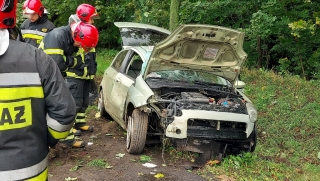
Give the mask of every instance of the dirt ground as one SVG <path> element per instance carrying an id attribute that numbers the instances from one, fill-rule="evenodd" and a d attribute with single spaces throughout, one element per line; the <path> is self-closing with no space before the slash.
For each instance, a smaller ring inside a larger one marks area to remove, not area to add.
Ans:
<path id="1" fill-rule="evenodd" d="M 164 156 L 162 156 L 162 150 L 161 146 L 150 146 L 145 148 L 144 152 L 140 155 L 131 155 L 127 152 L 125 147 L 126 139 L 125 131 L 115 122 L 102 118 L 96 116 L 97 109 L 91 109 L 87 116 L 87 123 L 94 126 L 94 132 L 86 132 L 81 134 L 80 139 L 92 145 L 87 144 L 86 148 L 69 148 L 59 143 L 55 148 L 50 150 L 49 175 L 49 181 L 66 181 L 70 180 L 83 181 L 148 181 L 156 180 L 189 181 L 215 180 L 213 175 L 211 176 L 206 175 L 206 178 L 197 174 L 197 169 L 188 170 L 183 166 L 186 160 L 180 159 L 172 159 L 168 152 L 164 152 Z M 151 163 L 152 163 L 158 166 L 151 168 L 145 167 L 141 161 L 141 155 L 145 155 L 151 158 Z M 88 164 L 95 160 L 104 160 L 110 168 L 106 168 L 91 166 Z M 119 154 L 124 154 L 123 157 Z"/>

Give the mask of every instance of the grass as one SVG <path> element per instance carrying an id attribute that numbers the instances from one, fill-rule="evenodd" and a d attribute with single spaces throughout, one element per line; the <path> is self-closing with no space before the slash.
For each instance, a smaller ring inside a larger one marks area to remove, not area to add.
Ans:
<path id="1" fill-rule="evenodd" d="M 245 94 L 251 99 L 256 106 L 259 112 L 258 121 L 258 142 L 256 150 L 251 156 L 255 156 L 250 159 L 250 165 L 242 164 L 236 164 L 235 159 L 239 163 L 247 163 L 246 158 L 238 156 L 240 158 L 229 157 L 225 158 L 222 164 L 204 168 L 201 173 L 205 175 L 208 171 L 217 175 L 228 175 L 233 177 L 237 180 L 296 180 L 300 181 L 311 180 L 320 180 L 320 160 L 316 157 L 320 151 L 319 147 L 320 143 L 319 119 L 320 115 L 320 99 L 319 82 L 314 81 L 312 82 L 303 80 L 296 76 L 285 75 L 281 76 L 270 71 L 258 70 L 245 70 L 242 71 L 243 82 L 246 82 Z"/>
<path id="2" fill-rule="evenodd" d="M 254 181 L 267 180 L 284 180 L 309 181 L 320 180 L 320 160 L 317 155 L 320 151 L 320 88 L 320 81 L 306 81 L 296 76 L 286 75 L 279 75 L 270 71 L 251 69 L 253 70 L 243 69 L 241 75 L 242 80 L 246 83 L 245 93 L 252 101 L 256 105 L 258 112 L 258 144 L 254 153 L 237 156 L 231 156 L 224 159 L 221 164 L 212 165 L 208 165 L 198 171 L 198 173 L 204 176 L 212 174 L 217 175 L 226 175 L 232 177 L 236 180 Z M 103 74 L 105 68 L 109 65 L 117 51 L 113 51 L 99 50 L 97 59 L 99 67 L 98 74 Z M 194 156 L 188 156 L 183 153 L 169 149 L 169 152 L 182 158 L 186 157 L 189 158 Z"/>
<path id="3" fill-rule="evenodd" d="M 105 70 L 111 63 L 116 54 L 120 51 L 116 50 L 107 50 L 106 52 L 106 49 L 97 49 L 97 56 L 96 61 L 98 62 L 97 71 L 97 75 L 103 75 L 103 74 Z"/>
<path id="4" fill-rule="evenodd" d="M 95 159 L 89 162 L 88 163 L 87 165 L 92 167 L 105 168 L 109 169 L 113 167 L 114 166 L 110 166 L 104 159 Z"/>

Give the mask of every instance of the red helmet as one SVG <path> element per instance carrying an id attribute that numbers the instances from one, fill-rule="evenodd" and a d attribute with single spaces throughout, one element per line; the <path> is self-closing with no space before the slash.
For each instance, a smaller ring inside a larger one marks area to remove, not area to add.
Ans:
<path id="1" fill-rule="evenodd" d="M 41 17 L 44 13 L 44 9 L 45 9 L 40 0 L 27 0 L 24 2 L 23 9 L 23 13 L 26 14 L 32 14 L 36 13 L 37 14 Z"/>
<path id="2" fill-rule="evenodd" d="M 77 7 L 76 14 L 81 20 L 82 21 L 86 23 L 92 18 L 98 18 L 99 16 L 97 12 L 95 7 L 89 4 L 82 4 Z"/>
<path id="3" fill-rule="evenodd" d="M 74 35 L 73 39 L 81 44 L 81 48 L 83 48 L 85 52 L 88 52 L 97 45 L 99 37 L 99 33 L 97 29 L 94 25 L 87 24 L 82 22 L 80 22 L 73 25 L 71 25 L 74 33 Z"/>
<path id="4" fill-rule="evenodd" d="M 16 24 L 16 12 L 17 0 L 0 0 L 0 28 L 2 29 L 11 28 L 15 26 Z"/>

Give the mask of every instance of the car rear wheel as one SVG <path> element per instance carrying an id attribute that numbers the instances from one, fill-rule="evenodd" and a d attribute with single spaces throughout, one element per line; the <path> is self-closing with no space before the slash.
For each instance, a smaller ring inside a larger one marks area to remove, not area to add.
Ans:
<path id="1" fill-rule="evenodd" d="M 133 114 L 128 117 L 127 134 L 127 138 L 126 143 L 127 151 L 131 154 L 138 154 L 142 153 L 145 146 L 148 124 L 148 117 L 147 113 L 143 112 L 142 113 L 139 109 L 135 109 L 132 113 Z"/>
<path id="2" fill-rule="evenodd" d="M 99 93 L 98 105 L 98 109 L 100 113 L 100 117 L 110 118 L 109 114 L 106 112 L 104 105 L 104 100 L 102 88 Z"/>

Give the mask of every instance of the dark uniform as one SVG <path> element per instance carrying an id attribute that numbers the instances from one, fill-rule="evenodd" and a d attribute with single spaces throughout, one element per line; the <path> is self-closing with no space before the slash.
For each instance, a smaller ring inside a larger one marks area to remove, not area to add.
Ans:
<path id="1" fill-rule="evenodd" d="M 66 76 L 66 72 L 70 69 L 76 69 L 84 66 L 82 62 L 83 56 L 77 53 L 79 49 L 79 48 L 74 46 L 74 41 L 71 34 L 71 30 L 70 26 L 64 26 L 62 27 L 56 28 L 47 34 L 44 38 L 40 44 L 39 48 L 41 49 L 53 59 L 57 64 L 61 72 L 61 73 L 64 77 Z M 72 129 L 71 128 L 69 136 L 64 140 L 71 143 L 74 140 L 75 136 Z M 79 109 L 77 105 L 76 110 L 77 113 Z"/>
<path id="2" fill-rule="evenodd" d="M 50 21 L 49 22 L 48 17 L 45 13 L 44 15 L 34 22 L 32 22 L 28 19 L 25 20 L 21 26 L 21 29 L 22 35 L 26 42 L 38 48 L 44 36 L 53 29 L 55 28 L 54 24 Z"/>
<path id="3" fill-rule="evenodd" d="M 48 164 L 48 156 L 49 146 L 55 145 L 59 140 L 68 136 L 70 128 L 73 126 L 76 112 L 75 103 L 55 62 L 46 55 L 40 50 L 28 44 L 10 40 L 8 49 L 4 54 L 0 56 L 0 162 L 0 180 L 47 180 Z"/>
<path id="4" fill-rule="evenodd" d="M 90 126 L 82 127 L 86 125 L 85 112 L 88 107 L 89 103 L 89 95 L 90 85 L 92 82 L 96 73 L 97 69 L 96 54 L 95 49 L 93 49 L 89 52 L 86 55 L 81 47 L 78 53 L 82 57 L 82 61 L 80 65 L 69 69 L 67 72 L 67 83 L 69 87 L 69 89 L 75 100 L 77 108 L 77 114 L 76 118 L 75 127 L 77 129 L 84 130 L 93 131 L 93 127 Z"/>
<path id="5" fill-rule="evenodd" d="M 79 48 L 74 46 L 74 41 L 71 34 L 71 30 L 70 26 L 61 26 L 63 27 L 56 28 L 54 29 L 46 35 L 40 44 L 39 47 L 41 49 L 53 59 L 57 64 L 61 72 L 64 77 L 66 76 L 66 71 L 68 71 L 69 67 L 75 67 L 80 65 L 78 64 L 82 62 L 80 54 L 77 58 L 72 57 L 78 52 Z"/>

